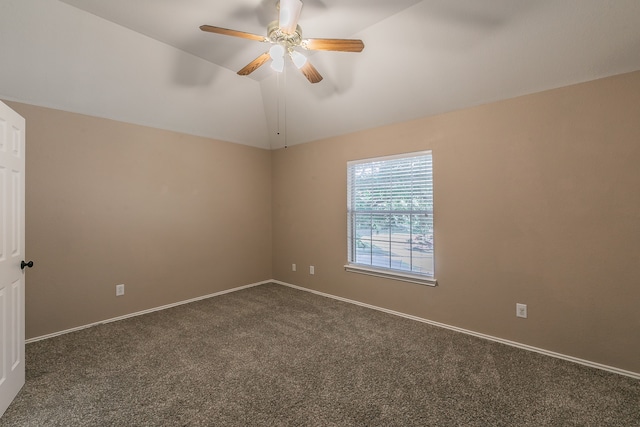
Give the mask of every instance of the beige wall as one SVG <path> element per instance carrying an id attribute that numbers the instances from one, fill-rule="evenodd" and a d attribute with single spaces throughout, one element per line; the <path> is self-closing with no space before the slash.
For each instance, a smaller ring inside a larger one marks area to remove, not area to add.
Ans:
<path id="1" fill-rule="evenodd" d="M 27 122 L 26 227 L 26 256 L 35 262 L 26 279 L 26 337 L 31 338 L 264 280 L 271 279 L 271 156 L 270 151 L 49 109 L 8 102 Z M 125 297 L 115 297 L 115 284 L 126 284 Z"/>
<path id="2" fill-rule="evenodd" d="M 640 268 L 640 71 L 629 74 L 271 152 L 259 149 L 11 102 L 10 106 L 27 119 L 27 257 L 37 264 L 27 275 L 26 314 L 27 339 L 272 278 L 313 289 L 604 364 L 640 373 Z M 434 154 L 436 269 L 439 286 L 434 288 L 346 272 L 346 161 L 426 149 Z M 515 302 L 528 303 L 529 319 L 515 318 Z M 115 284 L 126 283 L 126 296 L 115 298 Z M 308 265 L 315 265 L 316 275 L 308 275 Z M 291 272 L 291 263 L 298 264 L 298 272 Z"/>
<path id="3" fill-rule="evenodd" d="M 273 154 L 273 191 L 274 279 L 580 358 L 640 373 L 640 92 L 640 72 L 628 74 L 428 118 L 279 150 Z M 427 149 L 433 150 L 434 163 L 436 274 L 439 284 L 436 288 L 345 272 L 343 267 L 346 261 L 346 161 Z M 515 302 L 528 304 L 529 319 L 515 318 Z M 309 276 L 309 265 L 315 265 L 315 276 Z M 297 263 L 298 272 L 291 272 L 291 263 Z"/>

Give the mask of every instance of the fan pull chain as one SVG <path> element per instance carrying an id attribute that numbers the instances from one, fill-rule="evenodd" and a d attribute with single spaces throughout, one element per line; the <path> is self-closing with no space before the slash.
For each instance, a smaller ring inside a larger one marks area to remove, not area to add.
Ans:
<path id="1" fill-rule="evenodd" d="M 280 133 L 280 91 L 281 93 L 280 84 L 280 73 L 276 73 L 277 85 L 276 102 L 277 100 L 277 134 L 279 137 Z"/>
<path id="2" fill-rule="evenodd" d="M 284 140 L 285 138 L 284 145 L 284 149 L 288 148 L 287 137 L 287 83 L 287 74 L 286 67 L 287 69 L 286 65 L 283 71 L 284 87 Z"/>

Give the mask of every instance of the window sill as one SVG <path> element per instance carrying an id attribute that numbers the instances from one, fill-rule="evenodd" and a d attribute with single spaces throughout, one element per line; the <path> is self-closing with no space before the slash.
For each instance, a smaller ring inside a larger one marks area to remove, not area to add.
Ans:
<path id="1" fill-rule="evenodd" d="M 420 275 L 410 274 L 388 270 L 378 269 L 351 264 L 348 264 L 344 266 L 346 272 L 359 273 L 369 275 L 413 283 L 430 286 L 437 286 L 437 280 L 432 277 L 428 277 Z"/>

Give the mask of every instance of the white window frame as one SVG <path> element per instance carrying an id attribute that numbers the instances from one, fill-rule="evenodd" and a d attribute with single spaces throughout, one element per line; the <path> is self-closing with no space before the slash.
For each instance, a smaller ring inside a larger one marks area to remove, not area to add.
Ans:
<path id="1" fill-rule="evenodd" d="M 357 250 L 355 246 L 357 242 L 355 219 L 357 213 L 371 213 L 367 211 L 357 210 L 353 205 L 352 192 L 354 188 L 353 177 L 354 170 L 357 165 L 423 156 L 428 155 L 433 163 L 433 156 L 431 150 L 416 152 L 381 157 L 357 160 L 347 162 L 347 226 L 348 262 L 344 267 L 347 272 L 364 274 L 396 280 L 431 286 L 437 286 L 435 275 L 435 258 L 433 271 L 422 273 L 400 269 L 377 266 L 371 264 L 355 262 Z M 411 219 L 413 214 L 429 215 L 433 222 L 433 210 L 410 210 L 402 210 L 401 214 L 409 214 Z M 429 178 L 431 182 L 431 197 L 433 197 L 433 174 L 432 169 Z M 410 233 L 410 251 L 413 255 L 413 234 Z M 401 212 L 397 210 L 383 210 L 379 213 L 385 212 L 389 214 Z M 389 240 L 391 246 L 391 231 L 389 231 Z M 391 265 L 391 250 L 389 257 Z"/>

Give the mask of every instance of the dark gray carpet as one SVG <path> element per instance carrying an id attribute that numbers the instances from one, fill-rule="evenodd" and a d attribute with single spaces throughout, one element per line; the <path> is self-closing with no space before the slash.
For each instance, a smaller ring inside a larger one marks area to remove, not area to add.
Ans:
<path id="1" fill-rule="evenodd" d="M 640 426 L 640 381 L 506 346 L 278 285 L 266 285 L 33 343 L 27 346 L 27 384 L 0 421 L 0 426 L 461 426 Z"/>

